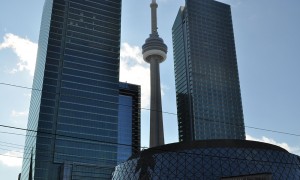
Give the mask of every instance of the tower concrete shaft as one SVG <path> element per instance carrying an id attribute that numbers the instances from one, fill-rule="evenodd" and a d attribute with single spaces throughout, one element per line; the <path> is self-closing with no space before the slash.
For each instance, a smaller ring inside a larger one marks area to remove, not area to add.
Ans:
<path id="1" fill-rule="evenodd" d="M 159 36 L 157 30 L 157 10 L 158 4 L 157 6 L 156 0 L 152 0 L 151 6 L 151 33 L 149 38 L 147 38 L 145 43 L 142 48 L 143 50 L 143 56 L 144 60 L 150 64 L 150 75 L 151 87 L 150 120 L 150 143 L 149 148 L 154 147 L 164 145 L 163 121 L 162 110 L 161 96 L 160 77 L 160 71 L 159 64 L 165 60 L 167 52 L 167 47 Z"/>
<path id="2" fill-rule="evenodd" d="M 151 93 L 151 98 L 150 111 L 151 109 L 150 116 L 150 147 L 156 147 L 154 146 L 164 145 L 164 138 L 163 125 L 162 106 L 161 97 L 160 76 L 160 70 L 159 63 L 155 57 L 154 55 L 150 60 L 150 69 L 151 75 L 150 73 Z"/>

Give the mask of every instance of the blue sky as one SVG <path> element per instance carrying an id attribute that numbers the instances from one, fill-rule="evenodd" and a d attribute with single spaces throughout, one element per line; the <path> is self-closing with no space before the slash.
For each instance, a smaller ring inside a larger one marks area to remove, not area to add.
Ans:
<path id="1" fill-rule="evenodd" d="M 232 12 L 241 88 L 245 122 L 246 126 L 281 131 L 296 134 L 300 134 L 300 44 L 300 21 L 299 0 L 218 0 L 232 6 Z M 15 84 L 31 88 L 41 16 L 44 0 L 1 0 L 0 13 L 0 82 Z M 142 85 L 142 106 L 147 108 L 149 104 L 149 66 L 141 59 L 140 48 L 150 33 L 150 11 L 149 6 L 150 0 L 123 0 L 122 21 L 121 80 Z M 159 6 L 158 13 L 159 17 L 158 30 L 160 35 L 165 41 L 169 48 L 168 58 L 161 66 L 161 78 L 163 90 L 163 111 L 167 112 L 176 113 L 175 86 L 173 63 L 172 40 L 171 27 L 180 6 L 184 4 L 184 0 L 158 0 Z M 27 122 L 27 116 L 30 100 L 30 90 L 23 89 L 0 85 L 0 124 L 26 128 Z M 21 167 L 20 158 L 10 157 L 15 156 L 21 157 L 25 136 L 8 134 L 2 132 L 13 132 L 21 134 L 26 132 L 4 128 L 0 128 L 0 173 L 2 178 L 7 180 L 16 179 Z M 286 148 L 294 153 L 300 154 L 300 137 L 246 128 L 247 138 L 276 144 Z M 177 115 L 164 113 L 165 138 L 167 143 L 176 142 L 178 138 L 177 131 Z M 142 146 L 148 146 L 149 132 L 149 110 L 142 110 Z"/>

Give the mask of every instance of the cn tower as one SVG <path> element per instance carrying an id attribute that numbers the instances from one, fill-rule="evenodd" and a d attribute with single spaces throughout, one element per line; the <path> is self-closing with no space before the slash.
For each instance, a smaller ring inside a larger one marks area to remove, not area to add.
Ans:
<path id="1" fill-rule="evenodd" d="M 161 94 L 160 79 L 160 73 L 159 64 L 165 60 L 167 55 L 167 47 L 164 43 L 163 39 L 159 37 L 157 29 L 158 29 L 157 24 L 157 10 L 158 6 L 156 0 L 152 0 L 151 6 L 151 32 L 150 37 L 146 39 L 145 43 L 142 47 L 143 53 L 143 57 L 146 62 L 150 64 L 150 70 L 151 92 L 150 117 L 150 143 L 149 148 L 164 145 L 163 121 L 162 112 Z"/>

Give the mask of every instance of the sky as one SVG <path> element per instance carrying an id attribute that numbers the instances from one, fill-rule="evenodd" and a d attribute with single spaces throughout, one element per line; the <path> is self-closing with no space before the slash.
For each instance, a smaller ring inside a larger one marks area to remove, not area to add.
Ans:
<path id="1" fill-rule="evenodd" d="M 217 0 L 231 5 L 242 98 L 247 139 L 276 144 L 295 154 L 300 155 L 300 69 L 300 8 L 300 0 Z M 0 0 L 0 83 L 14 84 L 20 86 L 31 87 L 32 83 L 42 11 L 44 0 Z M 150 0 L 123 0 L 122 9 L 122 25 L 121 46 L 120 81 L 142 85 L 142 108 L 149 108 L 150 83 L 149 74 L 149 65 L 142 60 L 141 47 L 150 32 Z M 158 12 L 158 32 L 169 48 L 167 60 L 161 64 L 161 74 L 163 111 L 164 125 L 165 139 L 166 143 L 178 142 L 178 138 L 173 55 L 172 48 L 172 33 L 171 29 L 175 18 L 180 6 L 184 5 L 184 0 L 158 0 L 159 7 Z M 27 128 L 27 122 L 31 91 L 29 90 L 0 84 L 0 125 L 5 125 L 23 128 Z M 21 170 L 22 154 L 25 138 L 24 131 L 0 127 L 0 173 L 2 179 L 11 180 L 16 179 Z M 147 147 L 149 143 L 149 110 L 142 109 L 142 127 L 141 131 L 142 146 Z M 264 130 L 258 130 L 257 128 L 289 133 L 294 135 L 287 135 Z"/>

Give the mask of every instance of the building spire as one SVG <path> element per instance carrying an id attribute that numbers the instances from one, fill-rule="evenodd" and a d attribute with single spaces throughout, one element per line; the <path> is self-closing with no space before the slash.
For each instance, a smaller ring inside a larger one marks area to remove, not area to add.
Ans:
<path id="1" fill-rule="evenodd" d="M 156 34 L 158 34 L 157 29 L 158 29 L 157 24 L 157 13 L 158 3 L 157 5 L 156 0 L 152 0 L 152 2 L 150 6 L 151 8 L 151 29 L 152 27 L 151 31 L 153 35 Z"/>

